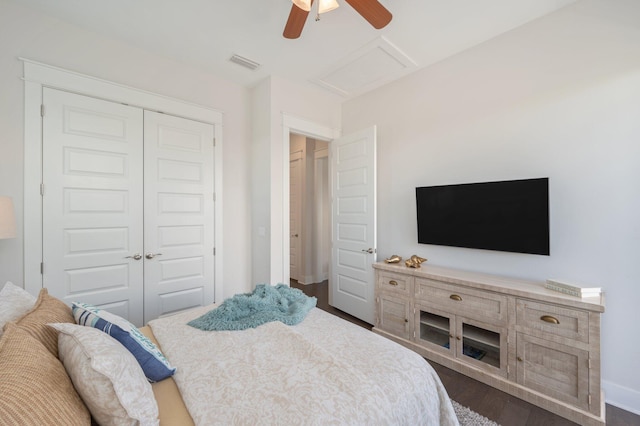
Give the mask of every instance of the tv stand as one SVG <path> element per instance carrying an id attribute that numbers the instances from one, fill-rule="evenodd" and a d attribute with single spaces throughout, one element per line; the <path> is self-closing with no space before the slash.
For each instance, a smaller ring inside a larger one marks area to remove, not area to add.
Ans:
<path id="1" fill-rule="evenodd" d="M 600 317 L 604 310 L 604 297 L 578 298 L 546 289 L 542 283 L 426 265 L 415 269 L 403 265 L 380 262 L 373 265 L 376 276 L 376 314 L 374 332 L 389 338 L 436 362 L 582 425 L 605 425 L 604 397 L 601 390 L 600 365 Z"/>

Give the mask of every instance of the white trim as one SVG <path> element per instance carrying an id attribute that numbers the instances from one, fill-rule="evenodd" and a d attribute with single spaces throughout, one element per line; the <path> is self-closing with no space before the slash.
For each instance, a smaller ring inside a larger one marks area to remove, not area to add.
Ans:
<path id="1" fill-rule="evenodd" d="M 161 95 L 68 70 L 41 63 L 23 58 L 19 58 L 24 64 L 24 81 L 38 83 L 42 86 L 46 86 L 81 94 L 89 95 L 93 97 L 140 107 L 146 109 L 222 126 L 223 114 L 218 110 Z"/>
<path id="2" fill-rule="evenodd" d="M 333 65 L 317 77 L 311 79 L 310 81 L 341 96 L 351 98 L 374 89 L 410 73 L 416 70 L 418 64 L 396 46 L 387 40 L 383 35 L 372 41 Z M 385 73 L 372 80 L 368 79 L 364 79 L 360 86 L 349 87 L 348 85 L 342 85 L 338 84 L 343 72 L 357 68 L 361 68 L 368 65 L 373 57 L 369 55 L 382 52 L 389 59 L 395 60 L 396 68 Z"/>
<path id="3" fill-rule="evenodd" d="M 42 122 L 40 112 L 40 106 L 42 102 L 42 85 L 34 82 L 25 81 L 25 111 L 24 134 L 24 210 L 23 225 L 24 272 L 25 290 L 36 296 L 43 285 L 43 278 L 40 267 L 42 260 L 43 243 L 42 238 L 42 198 L 40 192 L 40 187 L 42 180 Z"/>
<path id="4" fill-rule="evenodd" d="M 307 285 L 315 283 L 320 283 L 324 281 L 329 279 L 329 277 L 327 273 L 319 273 L 321 274 L 313 275 L 307 275 L 302 278 L 298 281 L 298 283 L 303 285 Z"/>
<path id="5" fill-rule="evenodd" d="M 282 124 L 284 128 L 288 128 L 295 133 L 319 140 L 330 141 L 340 136 L 340 130 L 331 128 L 317 123 L 304 118 L 297 117 L 293 115 L 282 112 Z M 287 131 L 286 137 L 287 145 L 286 149 L 289 150 L 289 135 Z"/>
<path id="6" fill-rule="evenodd" d="M 214 189 L 215 193 L 214 212 L 214 244 L 215 250 L 214 263 L 215 267 L 214 284 L 214 301 L 220 304 L 223 300 L 224 294 L 223 264 L 224 266 L 223 258 L 224 254 L 223 245 L 223 186 L 222 171 L 223 173 L 223 132 L 222 123 L 214 125 L 215 139 L 214 151 L 215 155 L 214 174 Z"/>
<path id="7" fill-rule="evenodd" d="M 334 139 L 340 137 L 340 130 L 331 128 L 284 112 L 282 114 L 282 157 L 283 161 L 282 198 L 282 211 L 281 215 L 282 225 L 282 233 L 278 241 L 275 235 L 272 235 L 271 241 L 272 255 L 272 282 L 281 282 L 288 285 L 290 281 L 290 272 L 289 268 L 290 248 L 288 243 L 290 234 L 289 217 L 290 202 L 289 197 L 289 181 L 290 177 L 289 168 L 290 133 L 295 133 L 319 140 L 330 142 Z M 281 259 L 274 261 L 274 253 L 281 253 Z M 274 271 L 274 265 L 278 267 L 279 271 Z"/>
<path id="8" fill-rule="evenodd" d="M 617 407 L 640 416 L 640 392 L 636 390 L 618 385 L 609 381 L 602 380 L 602 387 L 603 391 L 606 396 L 606 403 Z"/>
<path id="9" fill-rule="evenodd" d="M 42 181 L 42 125 L 40 109 L 43 100 L 42 89 L 48 87 L 135 106 L 146 109 L 213 124 L 216 137 L 214 183 L 216 196 L 215 211 L 215 232 L 214 243 L 216 248 L 215 265 L 215 301 L 221 301 L 223 296 L 223 227 L 222 206 L 223 148 L 222 127 L 223 115 L 220 111 L 199 105 L 115 83 L 19 57 L 23 61 L 25 87 L 24 180 L 24 269 L 25 289 L 33 294 L 37 294 L 42 287 L 42 276 L 40 272 L 40 264 L 42 260 L 42 199 L 40 193 L 40 185 Z"/>

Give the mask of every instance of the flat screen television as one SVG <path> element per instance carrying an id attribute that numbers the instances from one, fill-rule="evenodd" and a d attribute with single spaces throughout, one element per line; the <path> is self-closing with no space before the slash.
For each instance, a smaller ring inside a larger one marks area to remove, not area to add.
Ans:
<path id="1" fill-rule="evenodd" d="M 549 255 L 549 211 L 548 178 L 529 179 L 435 186 L 416 187 L 418 243 L 543 255 Z"/>

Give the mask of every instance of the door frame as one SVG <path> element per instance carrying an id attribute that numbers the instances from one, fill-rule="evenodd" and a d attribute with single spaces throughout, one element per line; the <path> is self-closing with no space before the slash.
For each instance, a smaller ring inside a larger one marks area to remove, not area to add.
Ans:
<path id="1" fill-rule="evenodd" d="M 282 282 L 289 286 L 290 280 L 289 262 L 290 254 L 290 248 L 289 241 L 290 229 L 289 224 L 290 202 L 289 198 L 290 194 L 289 185 L 290 175 L 289 171 L 290 139 L 290 134 L 294 133 L 315 139 L 324 141 L 330 144 L 332 140 L 341 136 L 341 131 L 309 120 L 285 113 L 282 113 L 283 140 L 282 143 L 282 200 L 281 231 L 279 243 L 275 238 L 271 238 L 272 253 L 276 253 L 280 252 L 282 256 L 280 260 L 272 263 L 271 273 L 273 282 Z M 331 170 L 329 170 L 329 176 L 331 180 Z M 277 278 L 281 276 L 281 280 Z"/>
<path id="2" fill-rule="evenodd" d="M 303 240 L 303 238 L 299 238 L 299 236 L 303 234 L 300 228 L 302 224 L 302 219 L 304 210 L 303 203 L 298 203 L 300 204 L 295 218 L 298 224 L 298 235 L 299 241 Z M 302 151 L 297 151 L 289 154 L 289 170 L 291 173 L 291 165 L 292 161 L 303 162 L 303 155 Z M 293 278 L 299 281 L 299 272 L 302 270 L 301 263 L 302 258 L 301 253 L 305 251 L 298 244 L 298 251 L 295 264 L 296 271 L 298 272 L 298 278 Z M 301 182 L 307 182 L 300 171 L 298 182 L 297 182 L 299 189 L 299 198 L 303 192 Z M 291 227 L 289 230 L 289 252 L 291 255 Z M 291 189 L 289 190 L 289 200 L 291 200 Z M 289 273 L 291 270 L 291 262 L 289 262 Z M 291 219 L 288 223 L 291 224 Z M 290 218 L 292 212 L 290 211 Z M 290 205 L 289 203 L 291 210 L 291 202 Z M 291 188 L 291 183 L 289 187 Z"/>
<path id="3" fill-rule="evenodd" d="M 24 72 L 25 123 L 24 132 L 24 269 L 25 289 L 35 295 L 42 289 L 43 277 L 41 270 L 43 239 L 42 216 L 42 120 L 43 86 L 151 110 L 214 125 L 215 149 L 214 192 L 214 230 L 216 253 L 215 258 L 214 293 L 215 301 L 221 301 L 223 296 L 223 230 L 222 203 L 223 195 L 222 176 L 222 148 L 223 144 L 222 131 L 222 112 L 211 108 L 153 93 L 23 58 L 17 58 L 23 62 Z"/>

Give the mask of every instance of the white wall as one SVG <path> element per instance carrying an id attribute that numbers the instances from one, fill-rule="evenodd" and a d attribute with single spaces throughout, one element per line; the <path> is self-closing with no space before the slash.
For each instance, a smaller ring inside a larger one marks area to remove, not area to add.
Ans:
<path id="1" fill-rule="evenodd" d="M 283 172 L 289 165 L 283 161 L 289 156 L 282 154 L 288 152 L 288 147 L 283 147 L 283 139 L 282 114 L 286 113 L 330 128 L 339 129 L 342 98 L 323 89 L 316 89 L 306 85 L 302 85 L 272 76 L 272 117 L 274 125 L 272 129 L 272 153 L 271 162 L 272 172 L 270 177 L 271 185 L 271 225 L 272 229 L 271 250 L 272 255 L 271 264 L 271 274 L 272 282 L 281 282 L 287 274 L 283 271 L 284 265 L 288 265 L 288 259 L 284 260 L 284 244 L 288 244 L 288 239 L 282 238 L 284 224 L 288 223 L 289 211 L 283 203 L 285 189 L 288 185 L 288 172 L 285 176 Z"/>
<path id="2" fill-rule="evenodd" d="M 602 323 L 602 369 L 607 401 L 640 414 L 640 339 L 635 327 L 640 299 L 640 70 L 640 2 L 629 0 L 596 1 L 585 0 L 506 34 L 343 105 L 343 127 L 345 134 L 377 123 L 378 127 L 378 249 L 381 259 L 395 253 L 406 257 L 415 253 L 429 259 L 432 264 L 539 280 L 551 277 L 601 286 L 606 290 L 607 304 Z M 550 182 L 551 256 L 515 254 L 417 244 L 415 209 L 415 187 L 420 186 L 549 176 Z"/>
<path id="3" fill-rule="evenodd" d="M 250 172 L 248 159 L 250 154 L 249 92 L 244 88 L 209 74 L 143 51 L 117 41 L 65 23 L 18 4 L 0 0 L 0 114 L 0 195 L 8 195 L 14 198 L 18 220 L 18 234 L 22 235 L 24 155 L 23 151 L 24 103 L 22 63 L 16 58 L 23 57 L 138 88 L 184 100 L 223 111 L 224 165 L 223 211 L 225 234 L 223 251 L 226 259 L 245 258 L 250 251 Z M 23 240 L 21 236 L 13 240 L 0 240 L 0 287 L 7 280 L 23 285 Z M 228 296 L 247 289 L 252 284 L 249 268 L 225 267 L 224 272 L 224 295 Z"/>
<path id="4" fill-rule="evenodd" d="M 312 264 L 313 278 L 311 282 L 321 282 L 329 278 L 329 261 L 331 254 L 330 250 L 331 238 L 331 213 L 329 179 L 328 143 L 316 140 L 314 152 L 314 174 L 313 178 L 314 186 L 313 221 L 313 237 Z"/>
<path id="5" fill-rule="evenodd" d="M 252 104 L 252 141 L 251 162 L 252 190 L 251 188 L 252 252 L 251 264 L 252 272 L 252 283 L 270 283 L 270 243 L 271 239 L 270 220 L 270 182 L 269 177 L 271 173 L 270 151 L 272 118 L 271 113 L 271 84 L 270 79 L 266 79 L 253 89 L 251 94 Z"/>
<path id="6" fill-rule="evenodd" d="M 288 201 L 285 208 L 285 191 L 288 199 L 288 147 L 284 142 L 289 140 L 288 131 L 285 139 L 283 124 L 283 114 L 306 120 L 328 128 L 340 129 L 341 98 L 325 90 L 288 81 L 278 77 L 270 77 L 253 90 L 254 103 L 252 120 L 254 124 L 253 148 L 259 152 L 253 154 L 253 181 L 258 186 L 254 186 L 252 198 L 260 203 L 252 205 L 253 223 L 254 258 L 253 263 L 254 281 L 274 284 L 287 281 L 289 260 L 285 252 L 285 244 L 289 244 L 289 239 L 284 237 L 284 227 L 289 221 Z M 262 99 L 268 98 L 268 102 L 256 102 L 256 97 L 260 92 L 267 93 Z M 262 229 L 266 229 L 266 235 L 269 242 L 268 248 L 263 244 L 265 237 L 261 236 Z M 268 193 L 264 186 L 268 183 Z M 267 198 L 270 206 L 265 206 Z"/>
<path id="7" fill-rule="evenodd" d="M 300 198 L 302 202 L 301 208 L 300 235 L 299 240 L 300 244 L 298 256 L 299 261 L 297 281 L 302 284 L 318 283 L 328 279 L 331 235 L 330 218 L 328 162 L 328 142 L 318 140 L 295 134 L 290 134 L 290 153 L 301 152 L 304 159 L 301 165 L 301 170 L 304 177 L 304 181 Z M 291 229 L 288 234 L 294 234 Z M 290 202 L 290 213 L 292 208 Z"/>

